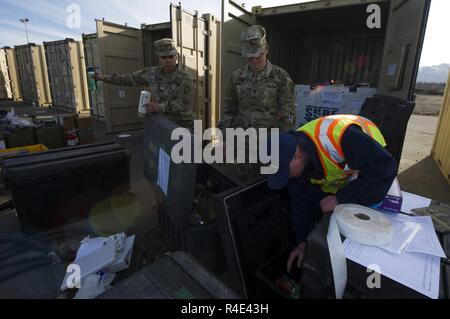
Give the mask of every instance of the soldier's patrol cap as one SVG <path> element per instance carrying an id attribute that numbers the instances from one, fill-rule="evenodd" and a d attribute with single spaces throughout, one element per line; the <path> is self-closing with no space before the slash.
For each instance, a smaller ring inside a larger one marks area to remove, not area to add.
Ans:
<path id="1" fill-rule="evenodd" d="M 178 53 L 173 40 L 170 38 L 164 38 L 154 42 L 154 47 L 156 51 L 156 53 L 159 57 L 170 56 L 176 55 Z"/>
<path id="2" fill-rule="evenodd" d="M 242 32 L 241 36 L 241 40 L 243 43 L 241 52 L 242 56 L 248 58 L 253 57 L 257 57 L 263 53 L 267 51 L 266 31 L 263 26 L 257 25 L 253 25 Z"/>

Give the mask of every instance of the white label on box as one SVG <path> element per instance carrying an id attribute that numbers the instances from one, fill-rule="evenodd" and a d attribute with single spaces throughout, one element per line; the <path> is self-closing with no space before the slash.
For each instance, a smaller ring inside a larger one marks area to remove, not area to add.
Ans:
<path id="1" fill-rule="evenodd" d="M 387 76 L 395 76 L 397 71 L 397 65 L 399 64 L 394 63 L 393 64 L 389 64 L 388 67 L 387 72 Z"/>
<path id="2" fill-rule="evenodd" d="M 118 93 L 120 98 L 125 98 L 125 91 L 123 90 L 119 90 Z"/>
<path id="3" fill-rule="evenodd" d="M 330 92 L 324 91 L 322 94 L 321 106 L 324 107 L 335 107 L 339 108 L 342 102 L 344 96 L 344 92 Z"/>

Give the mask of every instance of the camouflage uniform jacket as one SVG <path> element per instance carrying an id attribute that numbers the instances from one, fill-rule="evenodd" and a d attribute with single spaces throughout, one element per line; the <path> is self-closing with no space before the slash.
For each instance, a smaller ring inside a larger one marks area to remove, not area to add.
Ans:
<path id="1" fill-rule="evenodd" d="M 175 72 L 167 75 L 165 74 L 162 66 L 156 66 L 147 68 L 128 74 L 119 75 L 115 74 L 105 78 L 104 82 L 117 85 L 134 86 L 140 86 L 145 90 L 150 91 L 152 95 L 152 100 L 161 104 L 161 112 L 177 124 L 184 127 L 193 127 L 193 82 L 192 77 L 178 66 Z"/>
<path id="2" fill-rule="evenodd" d="M 239 69 L 234 72 L 225 99 L 225 110 L 222 128 L 233 127 L 241 127 L 245 129 L 250 127 L 261 128 L 279 128 L 281 132 L 291 130 L 295 122 L 295 98 L 294 83 L 286 71 L 279 67 L 267 61 L 266 69 L 258 73 L 251 71 L 249 66 L 247 65 Z"/>

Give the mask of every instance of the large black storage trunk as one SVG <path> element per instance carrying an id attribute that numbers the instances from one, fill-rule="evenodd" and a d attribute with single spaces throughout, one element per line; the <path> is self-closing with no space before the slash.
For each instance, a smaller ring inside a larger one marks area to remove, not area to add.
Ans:
<path id="1" fill-rule="evenodd" d="M 218 279 L 214 275 L 204 268 L 190 255 L 184 252 L 175 252 L 164 257 L 118 284 L 97 298 L 100 299 L 235 299 L 238 297 L 230 290 Z"/>
<path id="2" fill-rule="evenodd" d="M 242 297 L 251 298 L 257 296 L 256 290 L 257 282 L 255 274 L 261 265 L 289 247 L 289 209 L 285 206 L 286 198 L 284 193 L 270 190 L 265 180 L 261 180 L 249 186 L 237 189 L 233 189 L 216 196 L 215 200 L 218 225 L 222 240 L 228 272 L 229 283 L 231 288 Z"/>
<path id="3" fill-rule="evenodd" d="M 23 231 L 28 234 L 39 232 L 66 224 L 87 217 L 94 212 L 97 205 L 102 204 L 114 197 L 122 194 L 128 190 L 130 185 L 129 165 L 130 157 L 129 151 L 116 143 L 105 143 L 52 150 L 47 152 L 18 156 L 5 159 L 3 163 L 3 177 L 6 184 L 11 191 L 19 220 Z"/>
<path id="4" fill-rule="evenodd" d="M 144 151 L 144 173 L 149 182 L 154 185 L 159 195 L 161 206 L 159 212 L 159 223 L 161 227 L 169 236 L 173 249 L 188 252 L 193 256 L 204 266 L 214 272 L 223 272 L 224 266 L 221 240 L 219 234 L 213 204 L 213 194 L 219 194 L 231 188 L 237 187 L 235 183 L 213 166 L 206 164 L 184 163 L 175 164 L 171 159 L 168 171 L 168 177 L 167 192 L 162 191 L 158 185 L 160 152 L 164 152 L 170 157 L 173 146 L 178 142 L 171 140 L 172 131 L 179 127 L 164 117 L 157 115 L 150 115 L 145 120 Z M 191 141 L 193 146 L 193 136 L 189 135 Z"/>
<path id="5" fill-rule="evenodd" d="M 301 270 L 300 281 L 301 298 L 318 298 L 323 299 L 335 297 L 332 270 L 327 241 L 326 239 L 330 217 L 325 215 L 308 237 L 305 255 Z M 382 275 L 381 277 L 381 288 L 373 289 L 369 289 L 366 285 L 368 274 L 365 267 L 347 259 L 347 284 L 343 298 L 360 299 L 423 299 L 427 297 Z M 441 270 L 439 298 L 447 298 L 445 291 L 445 277 Z"/>

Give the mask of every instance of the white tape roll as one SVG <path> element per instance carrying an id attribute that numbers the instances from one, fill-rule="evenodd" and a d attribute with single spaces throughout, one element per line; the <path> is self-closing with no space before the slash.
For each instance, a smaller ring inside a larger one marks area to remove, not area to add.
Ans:
<path id="1" fill-rule="evenodd" d="M 382 214 L 370 208 L 353 204 L 343 204 L 336 207 L 331 217 L 327 237 L 335 287 L 336 298 L 341 299 L 345 289 L 347 278 L 347 270 L 341 235 L 362 244 L 374 246 L 379 246 L 391 243 L 393 238 L 393 226 L 390 220 Z"/>

